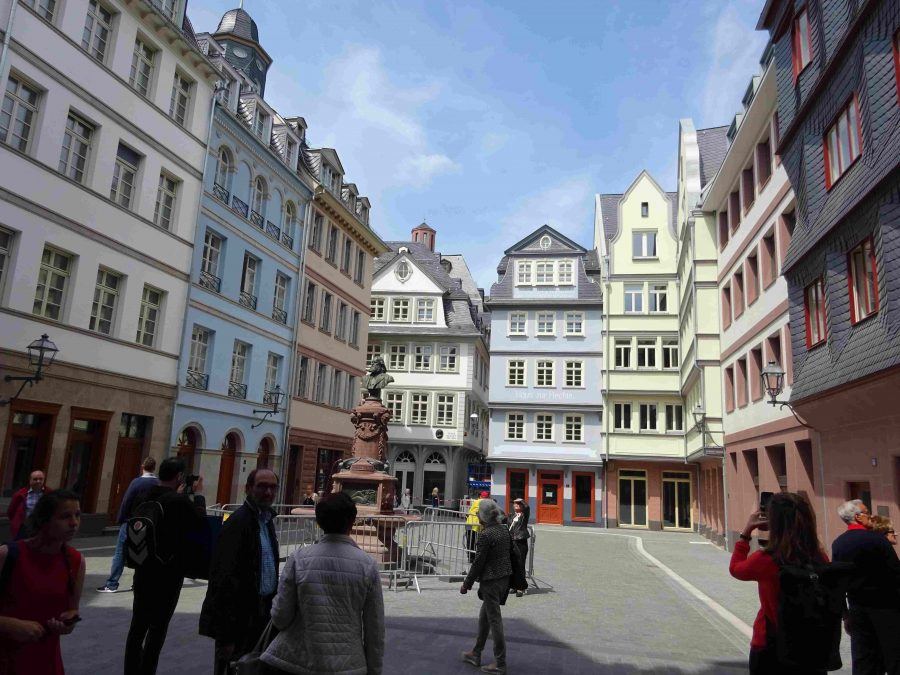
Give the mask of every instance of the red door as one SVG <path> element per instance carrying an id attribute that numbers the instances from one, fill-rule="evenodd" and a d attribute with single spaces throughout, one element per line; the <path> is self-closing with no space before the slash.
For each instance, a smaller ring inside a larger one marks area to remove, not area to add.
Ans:
<path id="1" fill-rule="evenodd" d="M 537 523 L 562 524 L 563 520 L 563 482 L 561 472 L 551 472 L 539 471 L 538 476 Z"/>
<path id="2" fill-rule="evenodd" d="M 230 503 L 232 498 L 232 489 L 234 466 L 236 455 L 237 440 L 234 434 L 228 434 L 222 446 L 222 450 L 220 459 L 219 476 L 217 491 L 217 503 L 222 504 Z"/>

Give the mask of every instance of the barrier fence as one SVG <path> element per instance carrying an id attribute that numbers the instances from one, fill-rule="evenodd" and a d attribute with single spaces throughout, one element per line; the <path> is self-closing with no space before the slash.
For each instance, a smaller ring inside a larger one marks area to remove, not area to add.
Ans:
<path id="1" fill-rule="evenodd" d="M 466 523 L 466 514 L 448 509 L 427 507 L 418 519 L 412 520 L 403 515 L 387 515 L 359 516 L 350 534 L 358 545 L 378 562 L 382 576 L 386 579 L 389 587 L 395 590 L 414 587 L 421 592 L 420 580 L 437 579 L 447 582 L 464 580 L 474 559 L 477 534 Z M 316 523 L 313 507 L 277 504 L 272 507 L 277 515 L 273 522 L 279 543 L 281 560 L 285 560 L 296 551 L 319 541 L 323 533 Z M 536 538 L 533 528 L 529 527 L 528 552 L 526 560 L 526 577 L 533 586 L 538 587 L 534 577 L 534 557 Z M 213 505 L 207 509 L 209 515 L 220 516 L 225 520 L 240 504 Z"/>

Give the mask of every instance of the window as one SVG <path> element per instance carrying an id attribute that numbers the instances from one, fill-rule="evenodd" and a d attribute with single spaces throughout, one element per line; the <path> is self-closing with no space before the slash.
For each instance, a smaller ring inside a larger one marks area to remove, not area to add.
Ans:
<path id="1" fill-rule="evenodd" d="M 656 241 L 656 231 L 651 232 L 645 231 L 643 232 L 633 232 L 632 238 L 633 244 L 633 258 L 657 258 Z"/>
<path id="2" fill-rule="evenodd" d="M 317 285 L 307 280 L 303 304 L 301 319 L 306 322 L 311 324 L 314 322 Z"/>
<path id="3" fill-rule="evenodd" d="M 551 261 L 552 262 L 535 262 L 535 283 L 541 285 L 548 285 L 554 283 L 554 273 L 555 263 Z"/>
<path id="4" fill-rule="evenodd" d="M 367 345 L 367 353 L 366 366 L 369 367 L 374 361 L 377 357 L 382 357 L 382 353 L 383 349 L 381 344 L 375 343 L 371 343 Z"/>
<path id="5" fill-rule="evenodd" d="M 118 299 L 118 295 L 122 277 L 118 274 L 105 269 L 101 268 L 98 270 L 89 325 L 90 330 L 107 335 L 111 335 Z"/>
<path id="6" fill-rule="evenodd" d="M 58 167 L 58 171 L 64 175 L 78 182 L 82 182 L 84 177 L 90 152 L 94 128 L 89 124 L 70 112 L 67 119 Z"/>
<path id="7" fill-rule="evenodd" d="M 535 441 L 554 441 L 554 416 L 551 414 L 537 414 L 535 417 Z"/>
<path id="8" fill-rule="evenodd" d="M 265 139 L 265 134 L 269 116 L 265 112 L 257 103 L 254 117 L 253 130 L 255 134 L 261 139 Z"/>
<path id="9" fill-rule="evenodd" d="M 32 9 L 40 16 L 48 22 L 52 22 L 56 4 L 56 0 L 24 0 L 24 4 Z"/>
<path id="10" fill-rule="evenodd" d="M 52 248 L 44 246 L 33 306 L 33 314 L 60 321 L 63 303 L 73 260 L 72 256 L 60 252 Z"/>
<path id="11" fill-rule="evenodd" d="M 805 288 L 805 316 L 807 349 L 824 342 L 826 335 L 825 296 L 824 280 L 821 278 Z"/>
<path id="12" fill-rule="evenodd" d="M 425 393 L 411 393 L 411 407 L 410 424 L 415 425 L 427 425 L 429 422 L 429 394 Z"/>
<path id="13" fill-rule="evenodd" d="M 655 404 L 642 403 L 639 407 L 639 431 L 655 431 L 657 428 L 657 405 Z"/>
<path id="14" fill-rule="evenodd" d="M 0 114 L 0 140 L 18 150 L 23 152 L 27 150 L 30 134 L 37 110 L 39 91 L 11 75 L 8 79 L 2 107 Z"/>
<path id="15" fill-rule="evenodd" d="M 441 345 L 439 349 L 439 371 L 444 372 L 456 372 L 458 364 L 458 347 L 455 345 Z"/>
<path id="16" fill-rule="evenodd" d="M 557 281 L 558 285 L 573 285 L 573 262 L 569 260 L 558 261 L 557 270 Z"/>
<path id="17" fill-rule="evenodd" d="M 524 360 L 509 360 L 507 364 L 507 386 L 525 386 L 526 369 Z"/>
<path id="18" fill-rule="evenodd" d="M 0 293 L 3 289 L 3 283 L 5 279 L 4 275 L 7 271 L 12 238 L 12 234 L 4 229 L 0 228 Z"/>
<path id="19" fill-rule="evenodd" d="M 555 313 L 551 312 L 539 312 L 537 315 L 537 335 L 555 335 Z"/>
<path id="20" fill-rule="evenodd" d="M 667 311 L 667 284 L 651 284 L 649 292 L 649 311 L 662 313 Z"/>
<path id="21" fill-rule="evenodd" d="M 201 274 L 208 274 L 217 277 L 218 273 L 218 267 L 222 248 L 223 240 L 208 229 L 204 238 L 204 245 L 201 264 Z"/>
<path id="22" fill-rule="evenodd" d="M 188 370 L 194 373 L 203 374 L 207 374 L 208 360 L 208 353 L 211 334 L 209 330 L 198 325 L 194 325 L 192 331 L 190 352 L 188 364 Z"/>
<path id="23" fill-rule="evenodd" d="M 350 267 L 352 259 L 352 240 L 348 237 L 344 237 L 343 250 L 340 271 L 349 274 Z"/>
<path id="24" fill-rule="evenodd" d="M 348 308 L 347 304 L 343 302 L 338 302 L 337 315 L 334 334 L 334 338 L 344 341 L 347 328 Z"/>
<path id="25" fill-rule="evenodd" d="M 631 403 L 614 403 L 614 430 L 630 430 L 632 423 Z"/>
<path id="26" fill-rule="evenodd" d="M 718 212 L 718 229 L 719 249 L 723 250 L 728 243 L 729 236 L 728 214 L 727 209 Z"/>
<path id="27" fill-rule="evenodd" d="M 95 59 L 102 63 L 105 58 L 106 49 L 111 26 L 112 14 L 96 0 L 89 0 L 82 39 L 82 48 Z"/>
<path id="28" fill-rule="evenodd" d="M 733 234 L 739 227 L 741 219 L 740 202 L 740 195 L 738 190 L 733 191 L 735 192 L 730 193 L 728 205 L 729 223 L 729 228 Z"/>
<path id="29" fill-rule="evenodd" d="M 525 418 L 523 413 L 507 413 L 506 418 L 506 440 L 525 440 Z"/>
<path id="30" fill-rule="evenodd" d="M 240 303 L 253 309 L 256 309 L 257 301 L 256 292 L 259 260 L 248 253 L 244 253 L 240 291 L 241 292 Z"/>
<path id="31" fill-rule="evenodd" d="M 757 144 L 756 149 L 757 185 L 760 190 L 768 181 L 771 176 L 772 170 L 771 146 L 768 138 Z"/>
<path id="32" fill-rule="evenodd" d="M 266 213 L 266 209 L 267 193 L 265 181 L 262 177 L 257 176 L 252 183 L 250 210 L 264 217 Z"/>
<path id="33" fill-rule="evenodd" d="M 168 176 L 164 173 L 160 173 L 154 216 L 154 222 L 160 227 L 166 230 L 170 230 L 173 216 L 176 197 L 177 184 L 176 180 Z"/>
<path id="34" fill-rule="evenodd" d="M 350 334 L 349 332 L 348 342 L 351 346 L 356 347 L 358 346 L 359 342 L 360 312 L 351 309 Z"/>
<path id="35" fill-rule="evenodd" d="M 412 272 L 412 268 L 406 260 L 401 260 L 397 265 L 394 271 L 395 275 L 400 281 L 405 283 L 411 276 Z"/>
<path id="36" fill-rule="evenodd" d="M 385 406 L 391 413 L 390 423 L 400 424 L 404 424 L 404 404 L 405 392 L 390 391 L 386 392 Z"/>
<path id="37" fill-rule="evenodd" d="M 344 376 L 343 372 L 335 368 L 332 373 L 332 382 L 330 391 L 329 404 L 333 407 L 339 407 L 342 400 L 342 384 Z"/>
<path id="38" fill-rule="evenodd" d="M 140 344 L 150 347 L 154 346 L 156 340 L 163 293 L 162 291 L 146 284 L 143 289 L 139 315 L 138 326 L 136 336 L 136 341 Z"/>
<path id="39" fill-rule="evenodd" d="M 755 402 L 763 397 L 763 390 L 762 386 L 761 373 L 763 367 L 762 344 L 751 349 L 749 355 L 749 367 L 748 380 L 750 391 L 750 399 Z"/>
<path id="40" fill-rule="evenodd" d="M 325 332 L 331 332 L 331 323 L 332 305 L 333 295 L 327 292 L 323 292 L 323 299 L 320 318 L 320 329 Z"/>
<path id="41" fill-rule="evenodd" d="M 389 369 L 391 370 L 406 371 L 408 367 L 407 364 L 407 345 L 391 345 L 389 348 Z"/>
<path id="42" fill-rule="evenodd" d="M 676 369 L 679 367 L 678 340 L 671 339 L 664 339 L 662 344 L 663 358 L 663 369 Z"/>
<path id="43" fill-rule="evenodd" d="M 279 272 L 275 276 L 275 286 L 273 300 L 273 318 L 282 323 L 287 323 L 287 309 L 288 289 L 290 281 L 289 277 Z"/>
<path id="44" fill-rule="evenodd" d="M 741 174 L 741 184 L 742 206 L 744 215 L 748 212 L 755 200 L 755 188 L 754 169 L 751 161 L 751 165 L 743 170 Z"/>
<path id="45" fill-rule="evenodd" d="M 455 394 L 436 394 L 436 418 L 435 422 L 436 426 L 451 427 L 456 427 L 455 414 L 455 402 L 456 398 Z"/>
<path id="46" fill-rule="evenodd" d="M 861 146 L 862 140 L 858 114 L 858 103 L 855 95 L 846 107 L 842 110 L 834 124 L 828 130 L 825 137 L 825 158 L 826 188 L 830 188 L 849 168 L 861 154 Z"/>
<path id="47" fill-rule="evenodd" d="M 392 300 L 391 311 L 391 322 L 410 322 L 410 299 L 395 299 Z"/>
<path id="48" fill-rule="evenodd" d="M 264 388 L 264 393 L 272 392 L 279 384 L 280 377 L 281 359 L 279 355 L 269 352 L 267 358 Z"/>
<path id="49" fill-rule="evenodd" d="M 354 278 L 355 283 L 362 285 L 365 272 L 365 251 L 361 248 L 357 248 L 356 264 Z"/>
<path id="50" fill-rule="evenodd" d="M 580 336 L 584 335 L 584 312 L 566 312 L 565 317 L 565 335 L 570 336 Z"/>
<path id="51" fill-rule="evenodd" d="M 134 47 L 129 82 L 132 87 L 143 95 L 147 96 L 150 88 L 154 65 L 155 56 L 155 52 L 139 38 L 136 38 Z"/>
<path id="52" fill-rule="evenodd" d="M 319 403 L 326 403 L 327 383 L 327 368 L 326 364 L 318 364 L 317 368 L 314 394 L 313 399 Z"/>
<path id="53" fill-rule="evenodd" d="M 434 306 L 434 299 L 417 299 L 416 304 L 417 311 L 416 320 L 419 323 L 435 323 Z"/>
<path id="54" fill-rule="evenodd" d="M 849 269 L 851 304 L 851 322 L 856 323 L 876 313 L 879 308 L 877 271 L 873 238 L 869 237 L 848 253 L 848 265 Z"/>
<path id="55" fill-rule="evenodd" d="M 324 225 L 324 218 L 320 213 L 315 212 L 312 225 L 310 229 L 310 235 L 308 247 L 316 251 L 321 251 L 322 236 Z"/>
<path id="56" fill-rule="evenodd" d="M 371 321 L 375 321 L 380 322 L 385 320 L 385 305 L 386 303 L 385 298 L 373 296 L 370 301 Z"/>
<path id="57" fill-rule="evenodd" d="M 310 362 L 309 358 L 305 356 L 301 356 L 299 362 L 298 372 L 297 395 L 302 398 L 307 398 L 308 396 L 310 369 Z"/>
<path id="58" fill-rule="evenodd" d="M 641 205 L 641 217 L 645 218 L 649 217 L 649 203 L 647 202 L 642 202 Z"/>
<path id="59" fill-rule="evenodd" d="M 743 407 L 747 405 L 748 401 L 748 392 L 747 388 L 748 382 L 748 378 L 747 357 L 742 357 L 736 361 L 735 379 L 736 393 L 736 399 L 738 407 Z"/>
<path id="60" fill-rule="evenodd" d="M 516 266 L 517 272 L 516 281 L 517 285 L 532 285 L 532 263 L 529 261 L 518 261 Z"/>
<path id="61" fill-rule="evenodd" d="M 110 199 L 127 209 L 131 206 L 137 172 L 140 161 L 140 155 L 126 146 L 120 143 L 118 147 L 110 191 Z"/>
<path id="62" fill-rule="evenodd" d="M 615 338 L 615 368 L 630 368 L 631 339 L 625 338 Z"/>
<path id="63" fill-rule="evenodd" d="M 509 314 L 508 335 L 519 335 L 523 336 L 526 335 L 526 328 L 527 312 L 512 312 Z"/>
<path id="64" fill-rule="evenodd" d="M 643 286 L 639 284 L 626 284 L 624 288 L 624 301 L 626 313 L 642 313 Z"/>
<path id="65" fill-rule="evenodd" d="M 228 150 L 223 147 L 219 152 L 215 175 L 214 179 L 214 183 L 227 191 L 230 182 L 231 166 L 230 156 Z"/>
<path id="66" fill-rule="evenodd" d="M 734 317 L 736 318 L 742 315 L 744 311 L 744 278 L 743 271 L 739 270 L 734 274 L 732 286 L 733 288 L 733 299 Z"/>
<path id="67" fill-rule="evenodd" d="M 782 360 L 781 337 L 780 330 L 766 339 L 767 353 L 767 361 L 774 361 L 778 366 L 783 367 L 785 365 Z"/>
<path id="68" fill-rule="evenodd" d="M 192 82 L 180 73 L 176 71 L 174 75 L 169 114 L 178 124 L 184 126 L 188 114 L 191 95 Z"/>
<path id="69" fill-rule="evenodd" d="M 433 345 L 415 345 L 413 355 L 414 353 L 413 370 L 430 372 L 432 368 Z"/>
<path id="70" fill-rule="evenodd" d="M 541 387 L 554 387 L 554 374 L 555 366 L 553 360 L 539 360 L 536 364 L 536 386 Z"/>
<path id="71" fill-rule="evenodd" d="M 753 250 L 748 256 L 745 264 L 746 286 L 746 294 L 748 306 L 754 302 L 758 298 L 760 290 L 759 285 L 759 263 L 757 251 Z"/>
<path id="72" fill-rule="evenodd" d="M 668 404 L 665 406 L 666 422 L 666 431 L 673 432 L 679 432 L 684 430 L 683 421 L 683 406 L 675 404 Z"/>
<path id="73" fill-rule="evenodd" d="M 152 0 L 152 2 L 158 9 L 162 11 L 165 16 L 174 21 L 176 17 L 176 13 L 178 5 L 178 0 Z"/>
<path id="74" fill-rule="evenodd" d="M 793 67 L 795 80 L 810 62 L 811 58 L 810 28 L 807 10 L 803 9 L 794 21 L 793 30 Z"/>
<path id="75" fill-rule="evenodd" d="M 637 344 L 637 364 L 638 368 L 656 368 L 656 339 L 638 339 Z"/>
<path id="76" fill-rule="evenodd" d="M 725 404 L 726 412 L 732 412 L 735 408 L 734 374 L 734 366 L 729 366 L 724 369 L 724 384 Z"/>
<path id="77" fill-rule="evenodd" d="M 776 251 L 775 233 L 774 228 L 763 236 L 760 249 L 762 273 L 762 287 L 767 288 L 778 278 L 778 261 Z"/>
<path id="78" fill-rule="evenodd" d="M 732 306 L 731 285 L 727 283 L 722 289 L 721 293 L 722 317 L 723 328 L 728 328 L 732 321 Z"/>
<path id="79" fill-rule="evenodd" d="M 565 363 L 565 386 L 570 387 L 579 388 L 583 386 L 583 370 L 584 366 L 582 361 L 577 361 L 567 360 Z"/>
<path id="80" fill-rule="evenodd" d="M 285 204 L 285 210 L 283 220 L 283 233 L 291 238 L 291 243 L 293 240 L 294 233 L 295 231 L 297 218 L 295 205 L 290 201 Z"/>
<path id="81" fill-rule="evenodd" d="M 579 415 L 565 415 L 565 435 L 564 440 L 567 442 L 583 442 L 583 416 Z"/>

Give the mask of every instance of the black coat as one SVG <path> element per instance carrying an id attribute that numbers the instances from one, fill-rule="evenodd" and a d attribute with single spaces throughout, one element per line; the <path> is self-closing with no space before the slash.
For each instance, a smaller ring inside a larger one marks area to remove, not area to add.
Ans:
<path id="1" fill-rule="evenodd" d="M 228 643 L 238 643 L 258 612 L 261 559 L 259 508 L 248 499 L 225 521 L 214 550 L 207 593 L 201 610 L 199 626 L 200 634 Z M 278 573 L 279 548 L 273 520 L 268 521 L 269 537 L 272 544 Z"/>
<path id="2" fill-rule="evenodd" d="M 856 570 L 847 593 L 851 606 L 855 605 L 867 607 L 900 609 L 900 561 L 894 549 L 883 534 L 867 530 L 852 529 L 845 532 L 835 539 L 832 545 L 832 559 L 836 562 L 848 562 L 856 565 Z"/>
<path id="3" fill-rule="evenodd" d="M 528 528 L 530 513 L 530 507 L 525 505 L 521 515 L 515 525 L 512 525 L 512 520 L 516 514 L 510 514 L 510 532 L 511 536 L 514 541 L 522 541 L 529 538 Z"/>

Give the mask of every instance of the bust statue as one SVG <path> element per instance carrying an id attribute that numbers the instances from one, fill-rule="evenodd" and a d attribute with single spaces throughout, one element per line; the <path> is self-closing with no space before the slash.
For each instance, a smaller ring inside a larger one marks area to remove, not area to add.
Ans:
<path id="1" fill-rule="evenodd" d="M 364 396 L 381 400 L 381 391 L 395 380 L 387 371 L 383 358 L 379 356 L 373 360 L 368 372 L 362 381 L 362 388 Z"/>

